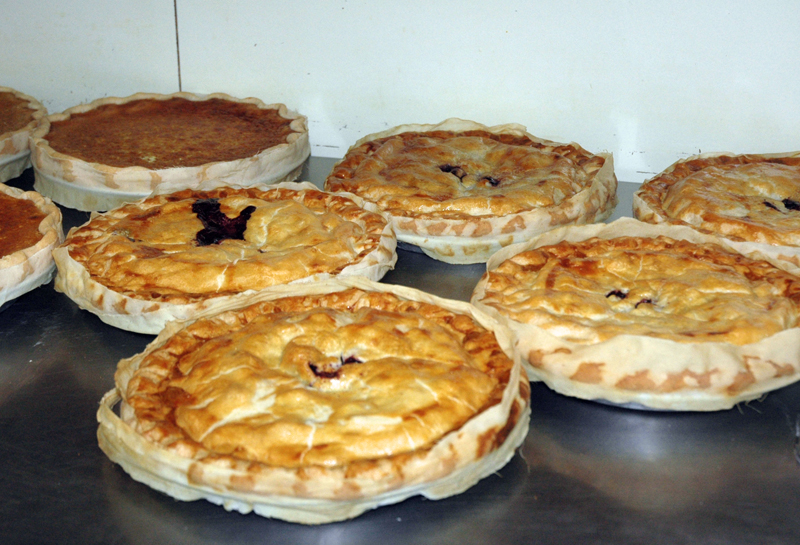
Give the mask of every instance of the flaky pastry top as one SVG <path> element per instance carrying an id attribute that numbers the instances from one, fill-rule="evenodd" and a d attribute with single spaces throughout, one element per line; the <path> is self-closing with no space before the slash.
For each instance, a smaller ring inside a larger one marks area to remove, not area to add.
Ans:
<path id="1" fill-rule="evenodd" d="M 350 149 L 343 160 L 335 166 L 325 183 L 328 190 L 352 192 L 374 203 L 394 216 L 430 219 L 462 219 L 484 216 L 503 216 L 556 205 L 573 196 L 590 185 L 596 172 L 603 166 L 605 159 L 587 152 L 575 144 L 559 144 L 533 139 L 522 133 L 498 133 L 485 130 L 435 130 L 426 132 L 406 132 L 364 142 Z"/>
<path id="2" fill-rule="evenodd" d="M 335 274 L 379 248 L 388 223 L 381 214 L 367 210 L 346 196 L 329 194 L 315 189 L 298 189 L 282 186 L 269 189 L 264 187 L 236 188 L 227 187 L 204 191 L 186 190 L 151 197 L 93 217 L 87 224 L 71 231 L 64 245 L 72 258 L 87 270 L 91 279 L 117 293 L 133 298 L 174 303 L 182 303 L 266 288 L 319 274 Z M 224 235 L 235 224 L 240 228 L 240 237 Z M 206 214 L 198 210 L 199 203 L 218 208 Z M 203 233 L 210 233 L 211 240 L 202 240 Z"/>
<path id="3" fill-rule="evenodd" d="M 661 174 L 645 182 L 637 192 L 636 199 L 642 203 L 634 208 L 636 217 L 644 221 L 690 225 L 698 230 L 734 240 L 788 246 L 800 246 L 800 154 L 770 155 L 740 155 L 706 154 L 678 162 Z"/>
<path id="4" fill-rule="evenodd" d="M 405 300 L 393 294 L 349 289 L 341 292 L 280 298 L 202 319 L 180 330 L 142 360 L 128 382 L 125 398 L 132 409 L 135 429 L 147 438 L 186 457 L 232 457 L 279 467 L 338 466 L 423 450 L 482 411 L 499 403 L 509 380 L 513 362 L 502 352 L 493 334 L 470 317 L 424 302 Z"/>
<path id="5" fill-rule="evenodd" d="M 714 244 L 699 244 L 661 236 L 654 238 L 642 237 L 596 238 L 574 243 L 565 241 L 523 252 L 510 258 L 488 273 L 482 302 L 518 322 L 535 325 L 564 340 L 580 343 L 597 343 L 622 334 L 643 335 L 683 342 L 727 342 L 738 345 L 753 343 L 797 325 L 800 308 L 800 279 L 764 261 L 758 261 L 728 251 Z"/>

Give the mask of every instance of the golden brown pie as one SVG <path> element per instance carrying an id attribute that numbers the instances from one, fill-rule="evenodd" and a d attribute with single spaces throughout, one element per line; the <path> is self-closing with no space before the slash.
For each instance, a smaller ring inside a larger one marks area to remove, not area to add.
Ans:
<path id="1" fill-rule="evenodd" d="M 309 183 L 284 183 L 264 186 L 186 190 L 155 196 L 97 215 L 81 227 L 71 230 L 64 244 L 54 252 L 58 270 L 55 287 L 112 326 L 145 333 L 158 333 L 168 319 L 188 319 L 199 311 L 226 303 L 230 299 L 248 299 L 252 294 L 278 284 L 309 281 L 335 275 L 362 275 L 378 281 L 396 262 L 396 241 L 388 217 L 358 197 L 325 193 Z"/>
<path id="2" fill-rule="evenodd" d="M 740 243 L 741 248 L 753 248 L 787 259 L 800 266 L 800 152 L 787 154 L 756 155 L 702 154 L 678 161 L 657 176 L 645 182 L 634 196 L 634 214 L 638 219 L 652 223 L 666 223 L 690 226 L 702 232 L 717 235 Z"/>
<path id="3" fill-rule="evenodd" d="M 607 225 L 566 228 L 502 251 L 492 258 L 473 295 L 473 304 L 502 316 L 519 335 L 519 348 L 530 375 L 544 381 L 555 390 L 573 396 L 665 409 L 712 410 L 727 408 L 800 379 L 800 279 L 797 268 L 764 256 L 745 256 L 721 240 L 684 227 L 653 225 L 626 218 Z"/>
<path id="4" fill-rule="evenodd" d="M 498 249 L 561 225 L 588 223 L 607 219 L 616 204 L 616 181 L 611 154 L 591 154 L 576 144 L 560 144 L 533 137 L 522 126 L 513 124 L 490 127 L 458 119 L 449 119 L 437 125 L 405 125 L 364 137 L 355 144 L 335 167 L 325 182 L 326 189 L 354 193 L 377 205 L 392 216 L 399 241 L 418 247 L 429 256 L 450 263 L 482 263 Z"/>
<path id="5" fill-rule="evenodd" d="M 47 113 L 46 108 L 37 100 L 32 97 L 8 87 L 0 86 L 0 183 L 18 177 L 30 164 L 29 138 L 33 130 Z"/>
<path id="6" fill-rule="evenodd" d="M 214 180 L 220 185 L 252 185 L 294 180 L 299 174 L 303 163 L 310 153 L 306 118 L 289 110 L 282 104 L 266 104 L 255 98 L 239 99 L 220 93 L 205 95 L 182 93 L 167 95 L 141 93 L 123 98 L 105 98 L 46 117 L 32 136 L 32 159 L 36 178 L 35 187 L 61 204 L 83 210 L 107 210 L 145 197 L 158 188 L 160 192 L 194 187 Z"/>
<path id="7" fill-rule="evenodd" d="M 143 353 L 119 362 L 115 389 L 105 395 L 99 411 L 99 443 L 104 452 L 134 478 L 181 500 L 207 499 L 228 509 L 312 524 L 351 518 L 367 510 L 420 494 L 435 500 L 459 493 L 506 464 L 527 433 L 530 389 L 506 329 L 466 303 L 439 299 L 419 291 L 354 277 L 280 288 L 257 295 L 248 307 L 231 306 L 188 323 L 171 323 Z M 119 418 L 111 409 L 121 399 Z"/>
<path id="8" fill-rule="evenodd" d="M 55 267 L 52 255 L 53 248 L 63 241 L 63 235 L 60 210 L 49 200 L 32 191 L 27 192 L 0 183 L 0 306 L 17 297 L 49 281 L 52 277 Z"/>

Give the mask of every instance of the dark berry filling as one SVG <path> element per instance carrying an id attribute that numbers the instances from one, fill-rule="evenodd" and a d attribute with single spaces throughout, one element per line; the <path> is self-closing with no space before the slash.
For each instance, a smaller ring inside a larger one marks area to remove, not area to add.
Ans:
<path id="1" fill-rule="evenodd" d="M 468 175 L 461 167 L 448 164 L 439 166 L 439 169 L 443 172 L 452 174 L 461 180 Z"/>
<path id="2" fill-rule="evenodd" d="M 217 244 L 226 239 L 243 240 L 247 222 L 257 207 L 249 206 L 242 210 L 237 218 L 230 218 L 221 212 L 218 199 L 199 199 L 192 205 L 192 210 L 203 224 L 204 228 L 196 234 L 196 242 L 201 246 Z"/>
<path id="3" fill-rule="evenodd" d="M 344 356 L 340 356 L 339 361 L 337 362 L 320 365 L 310 362 L 308 364 L 309 368 L 316 377 L 328 379 L 338 378 L 342 365 L 363 363 L 364 361 L 354 356 L 348 356 L 346 359 Z"/>
<path id="4" fill-rule="evenodd" d="M 624 299 L 627 297 L 627 293 L 620 290 L 613 290 L 606 294 L 606 298 L 614 296 L 620 299 Z"/>
<path id="5" fill-rule="evenodd" d="M 640 305 L 645 304 L 654 304 L 654 302 L 652 299 L 648 298 L 644 298 L 635 304 L 634 308 L 638 308 Z"/>
<path id="6" fill-rule="evenodd" d="M 788 199 L 783 199 L 783 201 L 782 202 L 787 210 L 791 210 L 796 211 L 800 210 L 800 203 L 794 200 L 790 199 L 786 198 Z"/>

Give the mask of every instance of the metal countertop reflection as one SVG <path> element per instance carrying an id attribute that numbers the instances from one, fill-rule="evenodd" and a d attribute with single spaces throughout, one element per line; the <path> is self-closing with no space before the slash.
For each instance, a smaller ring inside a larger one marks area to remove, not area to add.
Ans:
<path id="1" fill-rule="evenodd" d="M 52 281 L 2 307 L 0 317 L 0 544 L 153 544 L 344 543 L 348 544 L 499 543 L 566 543 L 669 544 L 683 543 L 800 544 L 800 462 L 797 457 L 800 428 L 800 383 L 767 395 L 764 399 L 716 413 L 679 413 L 633 410 L 563 397 L 538 384 L 533 384 L 531 429 L 519 452 L 506 467 L 460 495 L 439 501 L 414 498 L 369 512 L 351 521 L 310 527 L 231 512 L 204 501 L 179 502 L 131 479 L 97 448 L 95 415 L 101 396 L 112 387 L 117 362 L 142 350 L 153 337 L 114 329 L 54 291 Z M 467 300 L 485 265 L 447 265 L 415 252 L 400 250 L 397 266 L 382 281 L 416 287 L 444 297 Z M 335 160 L 311 157 L 301 178 L 320 184 Z M 613 218 L 630 215 L 634 184 L 620 183 L 618 208 Z M 63 208 L 65 229 L 85 222 L 90 214 Z M 34 176 L 30 169 L 8 184 L 30 190 Z"/>

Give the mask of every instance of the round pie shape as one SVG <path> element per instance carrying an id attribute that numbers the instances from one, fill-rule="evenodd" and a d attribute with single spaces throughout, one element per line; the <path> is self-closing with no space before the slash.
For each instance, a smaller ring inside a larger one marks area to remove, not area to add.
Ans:
<path id="1" fill-rule="evenodd" d="M 86 211 L 110 210 L 124 203 L 136 201 L 158 190 L 162 192 L 197 187 L 202 183 L 216 182 L 218 186 L 266 184 L 297 179 L 310 150 L 306 117 L 289 110 L 282 104 L 267 104 L 256 98 L 238 99 L 222 93 L 203 95 L 182 92 L 169 95 L 142 93 L 123 98 L 113 97 L 100 99 L 45 117 L 31 138 L 31 158 L 35 173 L 35 188 L 61 205 Z"/>
<path id="2" fill-rule="evenodd" d="M 190 319 L 201 310 L 211 309 L 234 300 L 248 300 L 255 293 L 283 283 L 306 282 L 337 275 L 361 275 L 377 281 L 394 266 L 396 241 L 388 218 L 373 206 L 357 197 L 323 192 L 310 183 L 283 183 L 268 186 L 234 187 L 182 191 L 156 195 L 95 216 L 82 226 L 71 230 L 64 244 L 53 253 L 58 267 L 55 288 L 114 327 L 145 333 L 158 333 L 169 319 Z M 220 235 L 210 241 L 202 238 L 205 234 Z M 224 231 L 238 225 L 238 234 Z M 200 210 L 196 207 L 212 206 L 212 211 Z"/>
<path id="3" fill-rule="evenodd" d="M 0 86 L 0 184 L 21 175 L 23 171 L 31 165 L 30 161 L 29 138 L 32 132 L 38 125 L 40 120 L 47 115 L 47 110 L 39 101 L 32 97 L 8 87 Z"/>
<path id="4" fill-rule="evenodd" d="M 404 125 L 361 138 L 334 168 L 324 184 L 327 190 L 352 192 L 376 204 L 392 216 L 399 241 L 416 247 L 434 259 L 459 264 L 485 262 L 496 250 L 558 226 L 602 221 L 610 216 L 617 201 L 616 192 L 617 185 L 611 154 L 591 154 L 576 144 L 562 144 L 535 138 L 522 125 L 510 124 L 491 127 L 460 119 L 449 119 L 436 125 Z"/>
<path id="5" fill-rule="evenodd" d="M 61 212 L 51 201 L 32 191 L 25 191 L 0 183 L 0 306 L 49 281 L 52 277 L 55 267 L 52 255 L 53 249 L 64 240 L 61 219 Z"/>
<path id="6" fill-rule="evenodd" d="M 487 272 L 476 286 L 472 300 L 475 305 L 505 320 L 518 333 L 518 346 L 529 375 L 565 395 L 648 408 L 697 411 L 726 409 L 800 379 L 800 330 L 797 326 L 800 309 L 800 281 L 797 268 L 767 256 L 743 255 L 722 239 L 700 233 L 688 227 L 646 224 L 626 217 L 611 224 L 563 228 L 497 253 L 487 265 Z"/>
<path id="7" fill-rule="evenodd" d="M 754 250 L 781 258 L 800 266 L 800 152 L 793 153 L 736 155 L 724 153 L 706 153 L 680 160 L 655 177 L 645 182 L 633 196 L 634 217 L 650 223 L 664 223 L 690 226 L 702 232 L 730 239 L 744 252 Z"/>
<path id="8" fill-rule="evenodd" d="M 231 306 L 188 323 L 171 322 L 143 353 L 119 362 L 115 389 L 107 393 L 98 412 L 98 440 L 103 451 L 135 479 L 181 500 L 206 499 L 229 509 L 313 525 L 355 517 L 364 511 L 420 494 L 435 500 L 459 493 L 506 464 L 524 438 L 528 428 L 530 388 L 506 329 L 467 303 L 440 299 L 416 290 L 354 277 L 286 287 L 256 295 L 249 306 Z M 112 409 L 120 399 L 119 417 Z"/>

